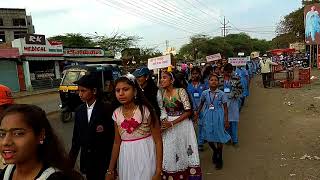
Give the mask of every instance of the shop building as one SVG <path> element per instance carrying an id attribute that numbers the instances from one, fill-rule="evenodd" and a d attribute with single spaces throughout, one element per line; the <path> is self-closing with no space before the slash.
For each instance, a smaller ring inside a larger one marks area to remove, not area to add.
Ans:
<path id="1" fill-rule="evenodd" d="M 2 48 L 4 49 L 0 49 L 0 84 L 2 84 L 8 86 L 13 92 L 17 92 L 22 91 L 26 89 L 24 78 L 23 66 L 21 60 L 20 62 L 20 57 L 18 48 Z"/>
<path id="2" fill-rule="evenodd" d="M 46 89 L 58 87 L 61 79 L 61 71 L 60 66 L 64 59 L 63 54 L 63 46 L 61 42 L 50 42 L 46 39 L 44 35 L 29 34 L 24 38 L 16 39 L 12 42 L 12 46 L 19 49 L 20 58 L 23 63 L 23 67 L 25 78 L 26 90 L 42 89 Z"/>

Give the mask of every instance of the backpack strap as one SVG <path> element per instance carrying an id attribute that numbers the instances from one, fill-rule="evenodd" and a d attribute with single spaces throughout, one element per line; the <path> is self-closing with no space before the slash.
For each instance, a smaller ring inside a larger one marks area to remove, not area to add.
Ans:
<path id="1" fill-rule="evenodd" d="M 6 168 L 3 180 L 9 180 L 10 177 L 13 169 L 14 167 L 14 165 L 13 164 L 9 164 Z"/>
<path id="2" fill-rule="evenodd" d="M 42 173 L 40 177 L 35 180 L 45 180 L 51 176 L 53 174 L 60 171 L 61 170 L 56 169 L 52 167 L 47 168 L 43 173 Z M 15 165 L 11 164 L 7 166 L 5 172 L 3 180 L 9 180 L 12 173 L 12 171 L 14 167 L 14 166 Z"/>
<path id="3" fill-rule="evenodd" d="M 51 176 L 53 174 L 60 171 L 60 170 L 57 169 L 52 167 L 47 168 L 44 172 L 43 172 L 39 178 L 36 179 L 39 180 L 45 180 Z"/>

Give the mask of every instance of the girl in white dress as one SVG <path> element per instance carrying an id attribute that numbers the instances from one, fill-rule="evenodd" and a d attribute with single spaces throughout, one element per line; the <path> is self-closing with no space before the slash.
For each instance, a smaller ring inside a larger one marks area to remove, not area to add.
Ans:
<path id="1" fill-rule="evenodd" d="M 122 105 L 114 111 L 113 116 L 115 122 L 115 140 L 112 153 L 112 156 L 109 167 L 107 171 L 106 180 L 110 180 L 115 178 L 114 173 L 118 159 L 118 166 L 119 180 L 161 180 L 162 162 L 162 140 L 160 132 L 160 123 L 152 107 L 145 99 L 133 75 L 128 75 L 118 79 L 115 84 L 116 96 L 118 100 Z"/>
<path id="2" fill-rule="evenodd" d="M 161 79 L 162 94 L 163 105 L 168 116 L 167 119 L 162 120 L 163 154 L 163 179 L 170 180 L 199 180 L 202 178 L 200 164 L 197 141 L 193 123 L 189 118 L 192 110 L 188 96 L 188 95 L 185 89 L 174 86 L 175 82 L 174 74 L 170 72 L 162 72 Z"/>

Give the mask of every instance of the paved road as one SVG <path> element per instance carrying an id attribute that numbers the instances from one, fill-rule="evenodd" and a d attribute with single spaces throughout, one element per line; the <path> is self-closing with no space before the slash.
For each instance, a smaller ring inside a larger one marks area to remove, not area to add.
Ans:
<path id="1" fill-rule="evenodd" d="M 16 104 L 17 103 L 26 104 L 33 104 L 39 106 L 43 109 L 49 114 L 54 112 L 59 111 L 59 107 L 60 101 L 59 93 L 58 92 L 56 93 L 48 93 L 35 95 L 18 98 L 15 99 Z"/>
<path id="2" fill-rule="evenodd" d="M 313 98 L 319 96 L 320 86 L 315 86 L 298 89 L 264 89 L 260 87 L 261 83 L 259 78 L 254 81 L 251 88 L 252 92 L 241 114 L 239 130 L 240 138 L 240 147 L 237 149 L 231 146 L 225 146 L 224 151 L 224 169 L 219 171 L 215 170 L 211 162 L 211 151 L 207 145 L 205 151 L 200 154 L 201 164 L 204 180 L 285 180 L 320 180 L 320 161 L 315 159 L 314 156 L 320 157 L 320 147 L 319 143 L 320 137 L 319 131 L 320 123 L 319 119 L 320 113 L 320 103 L 317 99 Z M 58 120 L 59 113 L 48 115 L 51 123 L 63 140 L 67 150 L 69 150 L 71 142 L 73 126 L 73 122 L 67 123 L 63 123 Z M 313 159 L 299 160 L 305 154 L 310 155 Z M 297 102 L 289 106 L 283 102 Z"/>

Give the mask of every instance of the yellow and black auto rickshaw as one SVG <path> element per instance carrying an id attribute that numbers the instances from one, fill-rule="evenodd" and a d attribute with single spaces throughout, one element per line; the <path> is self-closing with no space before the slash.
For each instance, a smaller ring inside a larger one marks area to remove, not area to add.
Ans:
<path id="1" fill-rule="evenodd" d="M 80 65 L 70 66 L 66 67 L 63 73 L 63 77 L 59 89 L 60 96 L 61 102 L 60 109 L 61 107 L 61 119 L 64 123 L 72 120 L 74 116 L 74 112 L 77 107 L 82 103 L 78 94 L 78 86 L 73 83 L 78 80 L 83 76 L 87 74 L 95 74 L 95 75 L 101 83 L 101 87 L 104 92 L 106 92 L 108 88 L 106 86 L 110 85 L 110 80 L 113 81 L 117 79 L 117 78 L 121 76 L 120 70 L 118 66 L 113 64 L 89 64 L 85 65 Z"/>

